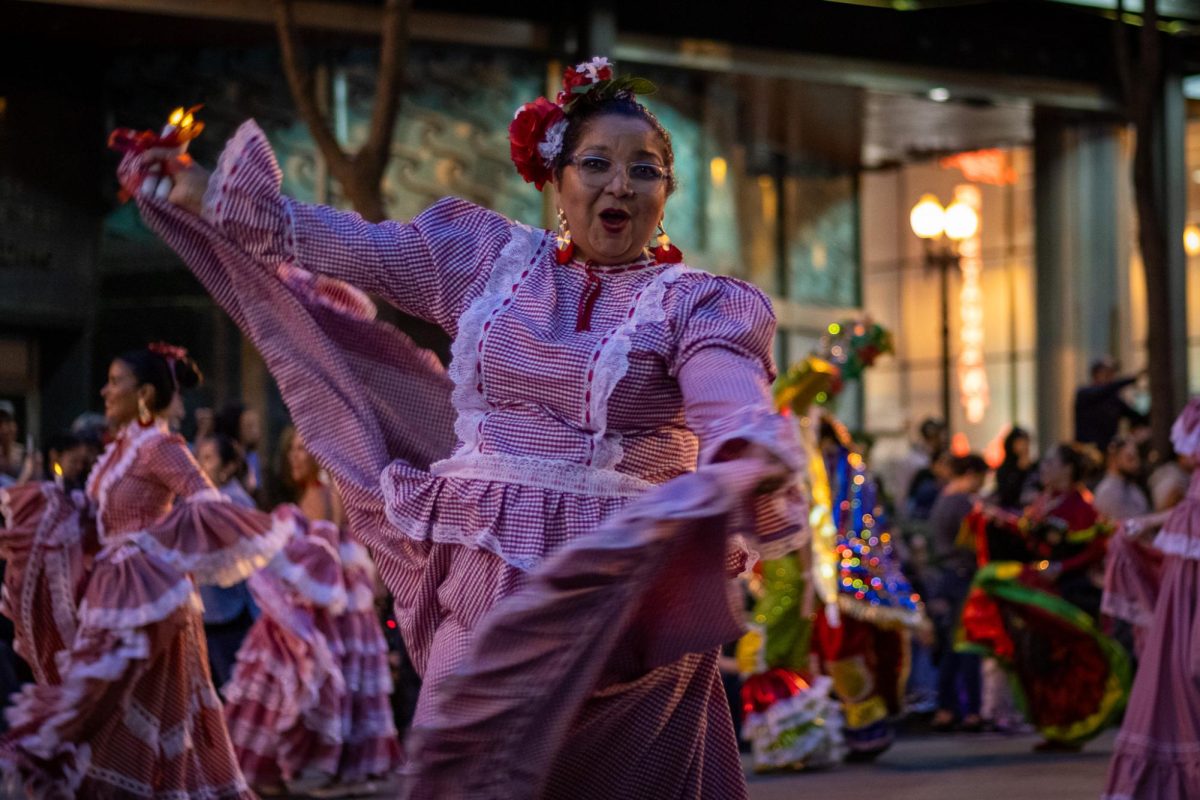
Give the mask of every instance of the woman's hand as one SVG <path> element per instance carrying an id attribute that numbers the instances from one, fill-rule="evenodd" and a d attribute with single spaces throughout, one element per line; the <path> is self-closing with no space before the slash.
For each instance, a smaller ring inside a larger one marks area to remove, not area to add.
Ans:
<path id="1" fill-rule="evenodd" d="M 198 217 L 201 213 L 203 198 L 208 186 L 210 173 L 198 164 L 185 152 L 185 148 L 151 148 L 141 156 L 148 165 L 147 174 L 138 190 L 141 196 L 163 199 L 189 211 Z"/>

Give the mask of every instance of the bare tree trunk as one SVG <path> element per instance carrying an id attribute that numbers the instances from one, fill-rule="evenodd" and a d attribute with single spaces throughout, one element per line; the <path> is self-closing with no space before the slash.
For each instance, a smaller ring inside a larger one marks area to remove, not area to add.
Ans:
<path id="1" fill-rule="evenodd" d="M 1168 453 L 1170 446 L 1170 429 L 1176 413 L 1174 390 L 1174 344 L 1170 324 L 1169 242 L 1166 227 L 1164 158 L 1158 152 L 1161 142 L 1160 120 L 1165 88 L 1161 34 L 1158 30 L 1157 0 L 1145 0 L 1137 57 L 1131 55 L 1124 18 L 1124 2 L 1117 1 L 1116 41 L 1117 61 L 1127 118 L 1134 128 L 1136 139 L 1132 175 L 1138 225 L 1138 244 L 1142 259 L 1147 302 L 1147 325 L 1148 373 L 1152 403 L 1151 410 L 1152 441 L 1158 453 Z"/>
<path id="2" fill-rule="evenodd" d="M 390 156 L 390 147 L 400 100 L 409 41 L 408 26 L 412 4 L 411 0 L 386 0 L 383 12 L 378 73 L 368 137 L 357 153 L 349 154 L 338 143 L 317 101 L 313 76 L 305 61 L 295 22 L 291 0 L 273 0 L 273 4 L 284 69 L 290 93 L 318 148 L 353 208 L 369 221 L 376 222 L 387 218 L 381 182 Z"/>

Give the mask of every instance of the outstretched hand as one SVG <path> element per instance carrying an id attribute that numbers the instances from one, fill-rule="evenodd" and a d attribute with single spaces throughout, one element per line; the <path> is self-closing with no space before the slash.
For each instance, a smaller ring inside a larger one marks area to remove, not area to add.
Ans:
<path id="1" fill-rule="evenodd" d="M 187 154 L 185 146 L 177 148 L 151 148 L 140 156 L 146 166 L 144 178 L 137 191 L 140 196 L 166 200 L 199 216 L 202 209 L 203 198 L 208 186 L 210 173 L 198 164 Z"/>

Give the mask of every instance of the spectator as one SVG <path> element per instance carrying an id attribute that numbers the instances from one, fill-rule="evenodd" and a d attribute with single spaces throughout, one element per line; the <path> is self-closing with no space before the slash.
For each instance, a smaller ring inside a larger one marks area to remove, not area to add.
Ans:
<path id="1" fill-rule="evenodd" d="M 1023 509 L 1031 500 L 1036 491 L 1033 484 L 1037 471 L 1036 464 L 1032 456 L 1031 441 L 1030 435 L 1025 429 L 1014 426 L 1004 438 L 1004 458 L 996 473 L 996 484 L 995 503 L 1006 510 Z"/>
<path id="2" fill-rule="evenodd" d="M 930 606 L 941 652 L 939 665 L 938 708 L 931 725 L 938 730 L 949 730 L 959 721 L 963 730 L 980 731 L 984 722 L 980 716 L 981 698 L 981 663 L 977 655 L 956 652 L 954 646 L 955 632 L 976 568 L 976 556 L 973 538 L 963 530 L 964 521 L 975 505 L 989 470 L 986 461 L 978 454 L 955 457 L 951 463 L 952 476 L 939 495 L 930 513 L 930 524 L 935 556 L 940 569 L 940 578 Z"/>
<path id="3" fill-rule="evenodd" d="M 1111 358 L 1101 358 L 1092 363 L 1090 371 L 1091 383 L 1078 389 L 1075 396 L 1075 440 L 1080 443 L 1095 445 L 1103 453 L 1117 432 L 1122 418 L 1133 424 L 1144 424 L 1147 418 L 1129 406 L 1121 397 L 1122 390 L 1136 382 L 1138 376 L 1118 377 L 1117 364 Z"/>
<path id="4" fill-rule="evenodd" d="M 263 487 L 263 480 L 258 449 L 261 442 L 262 430 L 261 420 L 258 412 L 237 401 L 225 405 L 216 416 L 214 422 L 215 432 L 227 436 L 241 447 L 247 471 L 244 483 L 246 490 L 253 496 L 258 497 Z"/>
<path id="5" fill-rule="evenodd" d="M 911 443 L 909 451 L 893 471 L 893 477 L 889 491 L 900 506 L 900 511 L 906 511 L 905 504 L 918 474 L 924 470 L 928 470 L 936 459 L 947 447 L 946 425 L 943 421 L 931 417 L 923 420 L 919 428 L 917 440 Z"/>
<path id="6" fill-rule="evenodd" d="M 925 520 L 929 519 L 932 508 L 943 488 L 952 477 L 951 465 L 954 457 L 947 451 L 941 451 L 930 466 L 917 472 L 909 489 L 906 506 L 908 519 L 913 520 Z"/>
<path id="7" fill-rule="evenodd" d="M 24 447 L 19 443 L 18 438 L 19 433 L 14 404 L 7 400 L 0 400 L 0 486 L 7 477 L 9 483 L 16 481 L 20 476 L 24 466 L 25 454 Z"/>
<path id="8" fill-rule="evenodd" d="M 203 586 L 200 591 L 204 606 L 203 621 L 208 647 L 208 660 L 215 687 L 220 689 L 232 675 L 238 649 L 258 614 L 258 609 L 251 596 L 246 582 L 242 581 L 229 587 Z M 216 434 L 197 440 L 196 451 L 197 461 L 208 477 L 231 503 L 246 508 L 255 508 L 255 503 L 236 477 L 245 469 L 239 446 L 226 436 Z"/>
<path id="9" fill-rule="evenodd" d="M 1107 473 L 1095 489 L 1093 503 L 1097 511 L 1112 520 L 1122 520 L 1148 513 L 1150 509 L 1148 498 L 1138 482 L 1142 469 L 1141 456 L 1136 442 L 1129 437 L 1117 436 L 1109 444 L 1107 455 Z"/>
<path id="10" fill-rule="evenodd" d="M 1173 452 L 1168 453 L 1169 458 L 1152 471 L 1149 477 L 1148 485 L 1154 512 L 1172 508 L 1184 499 L 1191 477 L 1192 465 L 1190 460 Z"/>

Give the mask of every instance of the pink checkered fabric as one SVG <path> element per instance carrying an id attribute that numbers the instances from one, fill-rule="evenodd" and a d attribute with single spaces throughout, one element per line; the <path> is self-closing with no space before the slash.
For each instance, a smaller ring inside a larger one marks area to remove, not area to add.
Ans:
<path id="1" fill-rule="evenodd" d="M 477 627 L 501 598 L 521 592 L 525 574 L 556 552 L 573 547 L 655 488 L 685 476 L 699 464 L 730 457 L 726 442 L 751 442 L 777 457 L 780 470 L 802 464 L 791 426 L 771 414 L 767 385 L 774 373 L 769 352 L 775 326 L 767 298 L 748 285 L 681 266 L 639 263 L 596 270 L 602 288 L 587 331 L 575 330 L 588 267 L 555 263 L 550 233 L 522 226 L 460 200 L 442 200 L 409 223 L 368 224 L 356 215 L 300 204 L 279 196 L 280 173 L 261 130 L 247 122 L 227 146 L 211 182 L 202 220 L 154 200 L 138 200 L 145 219 L 169 243 L 260 349 L 310 449 L 339 482 L 355 533 L 369 546 L 393 595 L 407 644 L 426 680 L 425 709 L 436 706 L 438 677 L 458 670 Z M 454 335 L 454 361 L 447 376 L 394 329 L 305 292 L 303 281 L 279 279 L 279 265 L 325 275 L 382 296 L 408 313 L 435 322 Z M 732 506 L 701 513 L 722 543 L 731 528 L 755 533 L 769 546 L 791 547 L 800 533 L 801 506 L 767 502 L 733 481 Z M 665 646 L 689 685 L 709 686 L 712 661 L 686 661 L 685 651 Z M 695 742 L 698 729 L 671 725 L 664 742 Z M 715 627 L 689 641 L 695 650 L 720 643 Z M 703 701 L 690 709 L 705 720 L 727 712 Z M 672 638 L 645 614 L 634 614 L 656 635 Z M 651 718 L 671 717 L 667 704 L 643 709 Z M 734 757 L 728 786 L 742 786 Z M 716 559 L 718 585 L 724 585 L 721 557 Z M 708 783 L 724 786 L 715 767 Z M 663 746 L 680 758 L 687 747 Z M 540 686 L 535 670 L 527 684 Z"/>

